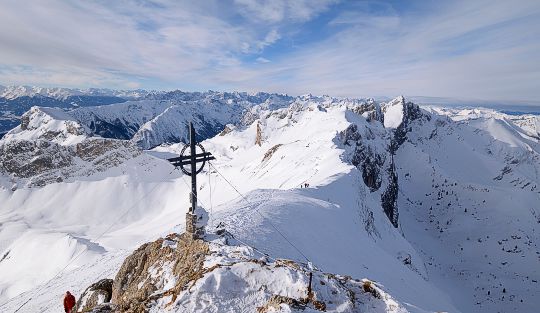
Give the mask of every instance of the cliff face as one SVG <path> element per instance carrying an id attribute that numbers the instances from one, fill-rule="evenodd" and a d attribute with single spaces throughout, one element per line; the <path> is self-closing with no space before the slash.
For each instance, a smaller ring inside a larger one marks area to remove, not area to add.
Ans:
<path id="1" fill-rule="evenodd" d="M 369 103 L 351 107 L 351 111 L 367 118 L 363 121 L 356 118 L 351 118 L 351 123 L 347 129 L 340 133 L 339 140 L 346 150 L 345 159 L 354 165 L 362 174 L 363 181 L 372 193 L 380 192 L 381 205 L 384 212 L 394 227 L 398 228 L 398 221 L 399 211 L 397 202 L 399 189 L 398 177 L 394 161 L 394 156 L 397 150 L 407 139 L 407 135 L 412 129 L 414 121 L 430 120 L 430 116 L 422 113 L 421 109 L 416 105 L 410 102 L 406 102 L 403 97 L 399 97 L 389 102 L 381 105 L 374 103 Z"/>
<path id="2" fill-rule="evenodd" d="M 397 228 L 399 226 L 398 221 L 399 213 L 397 201 L 399 189 L 397 171 L 396 173 L 395 164 L 392 156 L 391 162 L 389 167 L 387 170 L 388 184 L 385 190 L 381 196 L 381 204 L 384 212 L 389 219 L 393 226 Z"/>
<path id="3" fill-rule="evenodd" d="M 214 237 L 210 240 L 192 239 L 188 236 L 174 234 L 143 245 L 127 257 L 112 283 L 112 302 L 85 301 L 86 307 L 80 306 L 78 312 L 271 312 L 407 312 L 402 306 L 370 280 L 359 280 L 309 269 L 305 264 L 283 259 L 273 259 L 268 256 L 259 254 L 250 247 L 235 244 L 236 240 L 226 233 L 223 237 Z M 85 292 L 84 299 L 89 299 L 92 295 Z M 310 272 L 312 276 L 310 289 Z"/>

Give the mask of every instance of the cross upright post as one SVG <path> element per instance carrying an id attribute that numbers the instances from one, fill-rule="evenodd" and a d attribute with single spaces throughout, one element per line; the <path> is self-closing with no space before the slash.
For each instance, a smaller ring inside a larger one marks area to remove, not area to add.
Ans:
<path id="1" fill-rule="evenodd" d="M 196 145 L 195 130 L 191 121 L 189 124 L 190 147 L 190 151 L 191 179 L 191 208 L 190 213 L 194 214 L 197 206 L 197 188 L 196 177 L 197 173 L 195 169 L 196 169 Z"/>
<path id="2" fill-rule="evenodd" d="M 167 160 L 175 166 L 180 166 L 183 173 L 191 177 L 191 187 L 190 198 L 191 206 L 186 214 L 186 232 L 190 234 L 193 238 L 197 238 L 202 231 L 202 227 L 197 227 L 197 222 L 200 218 L 196 215 L 197 201 L 197 188 L 196 175 L 202 171 L 207 161 L 214 160 L 214 158 L 211 153 L 205 151 L 204 147 L 199 143 L 196 142 L 196 137 L 195 130 L 192 123 L 190 122 L 188 127 L 189 131 L 189 145 L 185 145 L 182 150 L 179 157 L 171 158 Z M 184 155 L 188 147 L 190 155 Z M 197 167 L 197 163 L 203 163 L 198 169 Z M 201 151 L 201 153 L 197 153 L 197 146 Z M 185 167 L 186 165 L 190 166 L 189 170 Z"/>

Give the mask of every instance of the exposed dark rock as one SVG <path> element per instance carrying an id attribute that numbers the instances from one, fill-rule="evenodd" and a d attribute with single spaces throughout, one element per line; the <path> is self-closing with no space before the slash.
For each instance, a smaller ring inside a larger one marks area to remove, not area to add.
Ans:
<path id="1" fill-rule="evenodd" d="M 355 147 L 351 158 L 351 162 L 353 165 L 361 170 L 364 183 L 369 187 L 372 192 L 378 190 L 380 187 L 382 182 L 380 174 L 382 166 L 384 165 L 385 160 L 385 156 L 382 156 L 374 152 L 370 146 L 364 145 L 361 134 L 359 134 L 357 125 L 351 124 L 346 130 L 341 133 L 342 142 L 346 145 L 353 146 Z"/>
<path id="2" fill-rule="evenodd" d="M 104 306 L 98 308 L 99 305 L 110 302 L 112 297 L 112 289 L 113 279 L 103 279 L 88 287 L 82 294 L 77 302 L 75 312 L 79 313 L 94 312 L 110 312 L 106 311 Z"/>
<path id="3" fill-rule="evenodd" d="M 264 162 L 270 159 L 275 152 L 282 146 L 282 144 L 279 144 L 275 145 L 266 152 L 262 160 L 262 162 Z"/>
<path id="4" fill-rule="evenodd" d="M 361 136 L 358 132 L 358 128 L 356 124 L 351 124 L 343 131 L 341 135 L 343 143 L 346 145 L 351 146 L 352 144 L 356 144 L 361 138 Z"/>
<path id="5" fill-rule="evenodd" d="M 223 130 L 219 133 L 219 136 L 224 136 L 229 133 L 232 132 L 233 129 L 231 127 L 233 126 L 229 125 L 226 125 Z"/>
<path id="6" fill-rule="evenodd" d="M 430 121 L 431 117 L 429 115 L 423 114 L 419 106 L 411 102 L 405 102 L 405 98 L 400 98 L 403 106 L 403 118 L 402 122 L 394 131 L 393 139 L 391 140 L 390 151 L 393 155 L 400 146 L 404 143 L 407 138 L 407 133 L 412 130 L 412 122 L 419 119 L 424 118 Z"/>
<path id="7" fill-rule="evenodd" d="M 397 201 L 399 188 L 398 183 L 398 179 L 393 159 L 392 157 L 390 169 L 388 169 L 389 183 L 386 189 L 381 196 L 381 204 L 385 213 L 391 222 L 394 227 L 398 228 L 398 212 Z"/>
<path id="8" fill-rule="evenodd" d="M 111 303 L 102 303 L 104 304 L 100 304 L 93 308 L 89 313 L 113 313 L 118 312 L 115 305 Z"/>
<path id="9" fill-rule="evenodd" d="M 122 139 L 126 140 L 131 139 L 134 134 L 136 133 L 140 126 L 140 125 L 133 123 L 122 121 L 118 118 L 113 121 L 107 121 L 93 115 L 93 119 L 87 124 L 92 133 L 100 136 L 106 138 Z"/>
<path id="10" fill-rule="evenodd" d="M 366 103 L 361 103 L 363 104 L 355 106 L 350 110 L 357 114 L 362 115 L 367 112 L 367 120 L 370 121 L 379 121 L 380 123 L 384 123 L 384 116 L 381 110 L 381 108 L 379 104 L 372 100 L 371 100 Z"/>
<path id="11" fill-rule="evenodd" d="M 112 167 L 117 166 L 127 159 L 137 156 L 141 153 L 135 145 L 129 141 L 97 138 L 89 138 L 74 146 L 66 146 L 44 139 L 39 139 L 32 141 L 21 140 L 7 141 L 0 145 L 0 169 L 19 178 L 31 179 L 31 185 L 42 186 L 46 184 L 57 182 L 73 175 L 81 175 L 104 171 Z M 78 166 L 77 159 L 87 162 L 88 168 Z"/>

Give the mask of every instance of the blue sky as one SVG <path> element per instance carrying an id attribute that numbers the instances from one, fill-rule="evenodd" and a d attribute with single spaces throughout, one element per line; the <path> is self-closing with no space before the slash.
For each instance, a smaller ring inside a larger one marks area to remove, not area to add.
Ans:
<path id="1" fill-rule="evenodd" d="M 307 93 L 351 97 L 406 95 L 508 101 L 537 101 L 540 97 L 540 1 L 488 1 L 480 0 L 458 1 L 429 1 L 243 0 L 221 1 L 133 0 L 100 1 L 36 0 L 32 1 L 4 0 L 0 14 L 0 85 L 33 85 L 48 86 L 202 90 L 270 91 L 296 95 Z"/>

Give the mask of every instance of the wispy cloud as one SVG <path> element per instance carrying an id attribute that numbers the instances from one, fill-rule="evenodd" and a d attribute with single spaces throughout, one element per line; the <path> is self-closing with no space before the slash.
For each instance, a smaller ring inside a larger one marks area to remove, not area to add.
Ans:
<path id="1" fill-rule="evenodd" d="M 249 0 L 195 2 L 166 0 L 73 1 L 45 0 L 24 1 L 6 0 L 0 13 L 0 81 L 4 84 L 50 84 L 86 87 L 90 86 L 163 88 L 264 90 L 297 94 L 309 92 L 342 96 L 413 95 L 436 96 L 453 96 L 490 99 L 531 99 L 540 97 L 537 84 L 540 79 L 540 4 L 536 1 L 461 1 L 426 3 L 408 2 L 397 7 L 385 1 L 344 3 L 329 0 L 297 1 L 277 0 L 273 1 Z"/>
<path id="2" fill-rule="evenodd" d="M 302 22 L 309 20 L 318 14 L 328 9 L 329 6 L 337 2 L 337 0 L 237 0 L 233 1 L 238 5 L 238 12 L 248 19 L 261 23 L 279 23 L 285 20 Z"/>
<path id="3" fill-rule="evenodd" d="M 535 86 L 540 78 L 540 6 L 535 2 L 510 3 L 505 1 L 449 2 L 424 12 L 411 14 L 397 14 L 394 9 L 375 14 L 367 12 L 345 12 L 331 21 L 329 26 L 341 26 L 329 39 L 314 43 L 284 57 L 273 60 L 271 66 L 245 71 L 246 82 L 260 82 L 259 77 L 266 81 L 261 85 L 272 86 L 277 90 L 286 90 L 292 93 L 318 92 L 346 96 L 395 95 L 399 94 L 494 99 L 534 99 L 540 97 L 540 93 Z M 246 84 L 244 88 L 254 88 L 253 84 Z"/>

